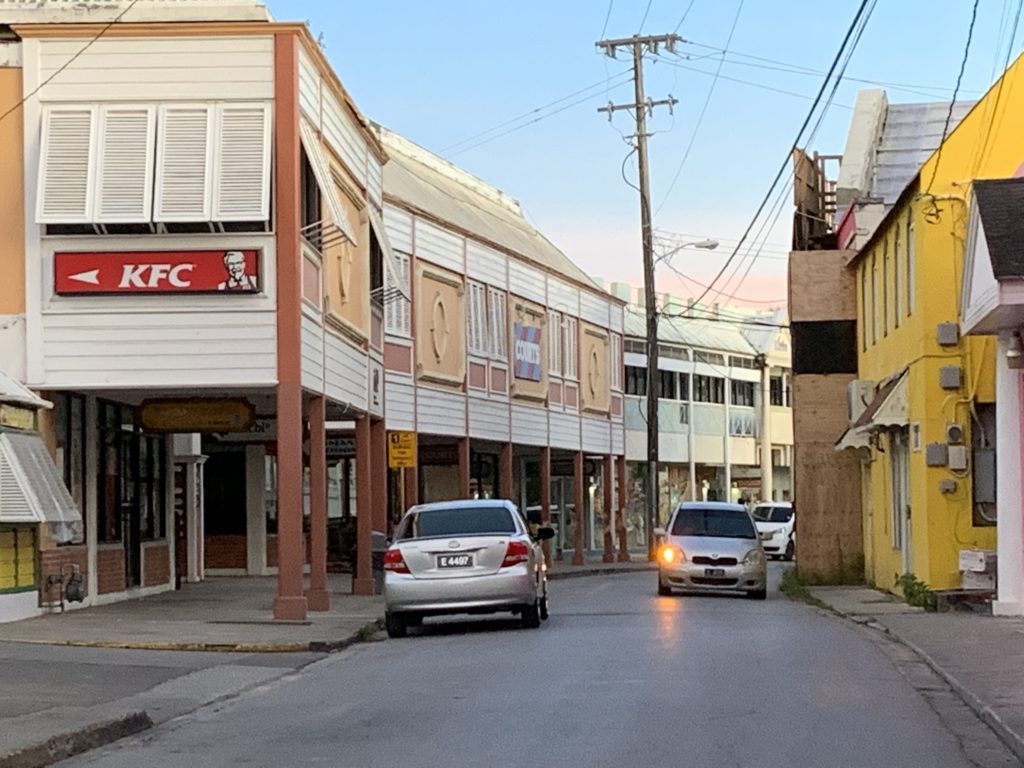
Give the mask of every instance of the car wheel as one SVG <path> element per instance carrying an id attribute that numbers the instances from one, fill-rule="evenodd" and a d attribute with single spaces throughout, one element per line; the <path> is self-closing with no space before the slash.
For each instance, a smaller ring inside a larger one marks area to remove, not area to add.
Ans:
<path id="1" fill-rule="evenodd" d="M 534 629 L 540 627 L 541 619 L 539 601 L 535 601 L 532 605 L 524 606 L 521 611 L 521 618 L 522 626 L 527 629 Z"/>
<path id="2" fill-rule="evenodd" d="M 664 584 L 659 580 L 658 587 L 658 596 L 670 596 L 672 593 L 671 588 Z"/>
<path id="3" fill-rule="evenodd" d="M 401 638 L 406 636 L 407 632 L 407 625 L 403 617 L 397 614 L 391 613 L 386 613 L 385 618 L 385 626 L 387 634 L 390 638 Z"/>
<path id="4" fill-rule="evenodd" d="M 546 589 L 540 601 L 539 608 L 539 615 L 541 620 L 547 620 L 549 617 L 549 601 Z"/>
<path id="5" fill-rule="evenodd" d="M 758 590 L 754 590 L 747 592 L 746 597 L 753 600 L 765 600 L 767 596 L 767 592 L 766 588 L 762 588 Z"/>
<path id="6" fill-rule="evenodd" d="M 793 561 L 795 554 L 795 544 L 791 539 L 787 545 L 784 558 L 787 561 Z"/>

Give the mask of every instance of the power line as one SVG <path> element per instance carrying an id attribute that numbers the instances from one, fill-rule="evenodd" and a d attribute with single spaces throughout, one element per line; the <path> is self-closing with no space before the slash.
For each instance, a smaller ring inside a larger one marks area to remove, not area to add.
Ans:
<path id="1" fill-rule="evenodd" d="M 556 115 L 578 105 L 582 104 L 595 98 L 598 94 L 588 94 L 557 109 L 546 113 L 526 122 L 521 123 L 494 135 L 458 149 L 450 153 L 449 158 L 459 155 L 514 132 Z M 620 87 L 630 82 L 628 78 L 615 84 L 612 89 Z M 628 75 L 628 73 L 620 73 L 620 75 Z"/>
<path id="2" fill-rule="evenodd" d="M 604 86 L 614 80 L 628 77 L 629 72 L 621 72 L 592 84 L 516 116 L 440 149 L 439 152 L 446 152 L 462 145 L 471 143 L 482 137 L 557 105 L 572 98 Z M 622 84 L 627 81 L 623 79 Z"/>
<path id="3" fill-rule="evenodd" d="M 643 16 L 638 29 L 638 34 L 642 33 L 643 27 L 647 19 L 653 3 L 653 0 L 648 0 L 648 2 Z M 603 31 L 601 37 L 605 37 Z"/>
<path id="4" fill-rule="evenodd" d="M 599 37 L 603 39 L 608 27 L 609 22 L 613 7 L 614 0 L 609 0 L 608 7 L 604 22 L 601 33 Z"/>
<path id="5" fill-rule="evenodd" d="M 716 295 L 738 301 L 756 304 L 763 304 L 770 305 L 786 303 L 786 299 L 780 299 L 766 300 L 745 298 L 737 295 L 724 292 L 716 292 Z M 675 265 L 665 260 L 663 263 L 681 279 L 687 281 L 705 289 L 709 289 L 708 285 L 697 280 L 681 272 Z M 707 295 L 707 291 L 701 296 L 701 300 Z M 697 304 L 701 301 L 698 299 L 693 303 Z"/>
<path id="6" fill-rule="evenodd" d="M 786 155 L 754 216 L 741 237 L 739 243 L 711 283 L 712 287 L 720 279 L 734 259 L 766 206 L 775 188 L 788 168 L 791 161 L 792 152 L 800 145 L 801 139 L 815 112 L 835 71 L 839 65 L 844 53 L 863 16 L 865 26 L 872 12 L 865 13 L 871 0 L 862 1 L 847 31 L 807 115 L 801 126 L 793 143 Z M 699 298 L 698 303 L 713 289 L 710 285 Z M 873 12 L 874 5 L 870 7 Z"/>
<path id="7" fill-rule="evenodd" d="M 24 96 L 21 100 L 0 115 L 1 122 L 23 106 L 30 98 L 34 96 L 55 78 L 64 71 L 110 30 L 110 28 L 123 19 L 128 12 L 140 1 L 132 0 L 127 7 L 111 21 L 101 28 L 99 32 L 48 77 L 29 93 Z"/>
<path id="8" fill-rule="evenodd" d="M 669 185 L 654 213 L 655 218 L 667 201 L 679 178 L 698 135 L 709 106 L 724 65 L 724 55 L 719 62 L 686 148 Z M 744 0 L 739 0 L 736 11 L 726 42 L 726 49 L 730 45 L 743 9 Z"/>
<path id="9" fill-rule="evenodd" d="M 682 16 L 680 20 L 673 31 L 673 34 L 676 34 L 682 26 L 695 4 L 696 0 L 690 0 L 690 1 Z"/>
<path id="10" fill-rule="evenodd" d="M 814 100 L 814 97 L 801 93 L 778 88 L 760 83 L 720 74 L 717 79 L 746 85 L 773 92 L 791 96 L 806 100 Z M 661 60 L 662 64 L 714 77 L 715 73 L 682 64 L 668 60 Z M 834 105 L 852 110 L 852 106 L 841 104 Z"/>
<path id="11" fill-rule="evenodd" d="M 943 148 L 948 132 L 949 126 L 969 55 L 978 8 L 979 0 L 974 0 L 968 33 L 960 68 L 947 114 L 942 137 L 938 146 L 935 162 L 933 166 L 931 178 L 924 194 L 929 194 L 934 183 L 941 158 Z"/>

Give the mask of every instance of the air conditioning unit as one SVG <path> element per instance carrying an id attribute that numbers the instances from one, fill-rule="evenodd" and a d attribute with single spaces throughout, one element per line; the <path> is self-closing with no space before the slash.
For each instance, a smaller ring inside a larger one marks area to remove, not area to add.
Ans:
<path id="1" fill-rule="evenodd" d="M 861 415 L 873 398 L 875 393 L 875 385 L 874 381 L 857 379 L 850 382 L 848 386 L 848 419 L 851 424 Z"/>

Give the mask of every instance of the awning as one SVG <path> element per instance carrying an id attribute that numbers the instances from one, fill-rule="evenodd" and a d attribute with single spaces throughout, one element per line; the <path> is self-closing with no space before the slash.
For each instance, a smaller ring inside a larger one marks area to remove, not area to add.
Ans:
<path id="1" fill-rule="evenodd" d="M 321 192 L 322 198 L 326 204 L 331 221 L 353 245 L 357 245 L 357 239 L 351 227 L 331 176 L 329 163 L 324 156 L 319 142 L 312 127 L 303 119 L 300 123 L 300 134 L 301 142 Z"/>
<path id="2" fill-rule="evenodd" d="M 892 377 L 879 388 L 871 402 L 852 424 L 842 434 L 836 444 L 836 450 L 869 447 L 869 437 L 878 431 L 894 427 L 903 427 L 908 425 L 908 374 L 905 370 L 897 376 Z"/>
<path id="3" fill-rule="evenodd" d="M 0 371 L 0 402 L 24 406 L 37 409 L 42 408 L 53 408 L 52 403 L 37 396 L 15 379 L 2 371 Z"/>
<path id="4" fill-rule="evenodd" d="M 83 539 L 82 517 L 58 473 L 55 465 L 41 438 L 36 433 L 0 432 L 0 523 L 47 524 L 51 537 L 60 544 Z"/>
<path id="5" fill-rule="evenodd" d="M 388 298 L 389 286 L 393 287 L 405 300 L 410 301 L 411 297 L 407 286 L 400 270 L 385 229 L 382 217 L 371 204 L 366 209 L 369 215 L 369 222 L 379 244 L 383 255 L 384 269 L 389 279 L 385 284 L 385 302 Z"/>

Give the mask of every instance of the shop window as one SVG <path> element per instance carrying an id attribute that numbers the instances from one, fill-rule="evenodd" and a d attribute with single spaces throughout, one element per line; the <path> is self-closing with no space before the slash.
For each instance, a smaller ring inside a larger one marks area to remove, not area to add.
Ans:
<path id="1" fill-rule="evenodd" d="M 84 535 L 85 516 L 86 460 L 85 442 L 86 438 L 85 411 L 85 399 L 81 396 L 64 393 L 59 393 L 54 398 L 54 423 L 56 435 L 56 448 L 55 463 L 76 506 L 82 514 Z"/>
<path id="2" fill-rule="evenodd" d="M 0 594 L 15 592 L 30 591 L 36 588 L 36 551 L 35 528 L 31 526 L 0 526 Z"/>
<path id="3" fill-rule="evenodd" d="M 155 540 L 164 538 L 166 530 L 166 502 L 164 478 L 166 455 L 164 438 L 155 436 L 139 435 L 135 437 L 137 447 L 137 476 L 140 525 L 140 533 L 143 540 Z"/>
<path id="4" fill-rule="evenodd" d="M 476 499 L 492 499 L 498 497 L 498 456 L 494 454 L 477 453 L 474 452 L 471 459 L 470 497 Z"/>

